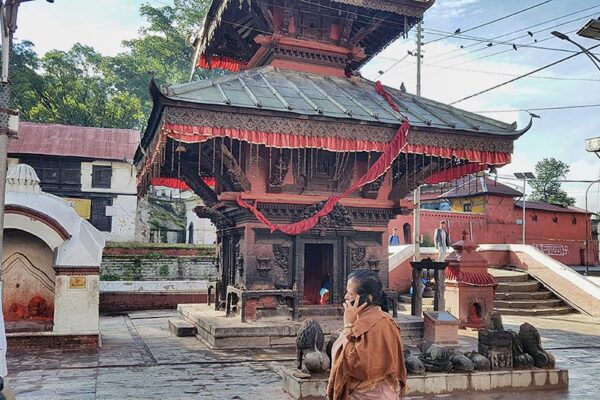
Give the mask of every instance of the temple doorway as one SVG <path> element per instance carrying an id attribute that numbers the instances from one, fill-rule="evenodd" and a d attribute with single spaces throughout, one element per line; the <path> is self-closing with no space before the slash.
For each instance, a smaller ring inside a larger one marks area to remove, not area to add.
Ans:
<path id="1" fill-rule="evenodd" d="M 411 244 L 411 229 L 410 224 L 406 223 L 403 226 L 403 232 L 404 240 L 404 244 Z"/>
<path id="2" fill-rule="evenodd" d="M 311 305 L 328 304 L 332 303 L 333 273 L 333 262 L 334 244 L 306 244 L 304 252 L 304 302 Z M 321 301 L 321 288 L 326 288 L 329 292 L 327 296 Z"/>

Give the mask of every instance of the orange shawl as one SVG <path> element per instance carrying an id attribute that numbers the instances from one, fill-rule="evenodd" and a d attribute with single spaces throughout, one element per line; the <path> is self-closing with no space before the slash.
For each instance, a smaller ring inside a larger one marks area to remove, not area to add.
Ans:
<path id="1" fill-rule="evenodd" d="M 391 376 L 399 381 L 401 390 L 406 386 L 406 375 L 400 329 L 391 316 L 384 312 L 378 307 L 369 307 L 363 311 L 353 325 L 351 333 L 347 335 L 348 343 L 334 356 L 335 361 L 331 369 L 327 391 L 329 400 L 348 400 L 351 391 L 350 382 L 361 382 L 382 379 Z"/>

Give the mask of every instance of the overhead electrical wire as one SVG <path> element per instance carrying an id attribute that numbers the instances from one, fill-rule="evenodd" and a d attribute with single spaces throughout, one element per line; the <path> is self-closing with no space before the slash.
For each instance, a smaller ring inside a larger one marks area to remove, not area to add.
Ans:
<path id="1" fill-rule="evenodd" d="M 558 106 L 542 107 L 538 107 L 519 109 L 511 109 L 489 110 L 485 110 L 471 111 L 477 113 L 495 113 L 518 112 L 541 111 L 559 110 L 576 109 L 591 108 L 600 107 L 600 103 L 598 104 L 586 104 L 578 105 Z"/>
<path id="2" fill-rule="evenodd" d="M 547 0 L 528 7 L 509 14 L 495 19 L 467 29 L 461 31 L 461 33 L 464 33 L 478 29 L 482 27 L 490 25 L 503 20 L 533 9 L 541 6 L 551 2 L 553 0 Z M 428 42 L 424 42 L 423 45 L 425 45 L 439 41 L 445 39 L 446 37 L 442 38 L 439 38 Z M 446 36 L 449 37 L 451 36 Z"/>
<path id="3" fill-rule="evenodd" d="M 517 33 L 524 32 L 545 24 L 569 17 L 579 13 L 591 10 L 591 9 L 600 8 L 600 4 L 590 7 L 582 9 L 566 14 L 556 17 L 531 25 L 518 29 L 508 32 L 507 32 L 495 37 L 498 39 Z M 477 43 L 475 43 L 460 49 L 453 49 L 446 52 L 429 57 L 429 60 L 435 59 L 443 56 L 449 54 L 464 50 L 471 47 L 477 46 Z M 578 18 L 561 24 L 539 30 L 531 33 L 538 33 L 547 30 L 562 26 L 562 25 L 583 19 L 588 18 L 596 14 L 591 14 L 583 17 Z M 528 34 L 514 38 L 507 40 L 516 40 L 520 38 L 528 36 Z M 430 31 L 434 29 L 429 28 Z"/>
<path id="4" fill-rule="evenodd" d="M 434 62 L 428 62 L 436 57 L 426 59 L 428 61 L 425 65 L 429 66 L 438 65 L 441 63 L 465 56 L 480 51 L 489 49 L 491 47 L 486 46 L 472 50 L 466 53 L 450 57 Z M 512 47 L 500 51 L 470 60 L 468 60 L 451 65 L 442 65 L 445 67 L 455 67 L 501 54 L 514 51 Z M 563 26 L 575 22 L 597 15 L 594 13 L 575 19 L 570 20 L 559 24 L 532 32 L 534 35 L 538 33 Z M 553 36 L 550 36 L 543 39 L 535 40 L 528 43 L 513 43 L 519 47 L 526 47 L 557 38 Z M 530 36 L 529 33 L 509 40 L 516 40 Z M 577 31 L 579 29 L 575 29 L 566 33 L 572 33 Z M 450 52 L 458 51 L 462 49 L 455 49 Z"/>
<path id="5" fill-rule="evenodd" d="M 584 53 L 584 50 L 579 52 L 568 56 L 536 69 L 525 74 L 519 76 L 510 80 L 483 90 L 450 103 L 449 105 L 453 105 L 471 98 L 475 97 L 511 83 L 530 75 L 558 64 Z M 600 47 L 600 43 L 587 49 L 587 51 L 591 50 L 595 48 Z"/>

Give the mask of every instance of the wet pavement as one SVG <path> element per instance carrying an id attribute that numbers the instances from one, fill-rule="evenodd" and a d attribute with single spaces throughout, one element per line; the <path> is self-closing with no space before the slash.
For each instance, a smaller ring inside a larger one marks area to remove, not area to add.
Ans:
<path id="1" fill-rule="evenodd" d="M 281 390 L 281 379 L 278 373 L 282 368 L 293 367 L 295 356 L 293 349 L 244 350 L 240 340 L 240 350 L 213 351 L 196 338 L 177 338 L 168 331 L 168 318 L 177 314 L 173 311 L 147 311 L 101 317 L 102 347 L 98 352 L 44 350 L 33 353 L 8 353 L 9 381 L 16 393 L 16 399 L 56 400 L 119 399 L 260 399 L 287 400 L 291 398 Z M 503 400 L 524 399 L 533 400 L 600 399 L 600 320 L 575 314 L 555 317 L 504 317 L 504 323 L 507 328 L 518 330 L 518 324 L 527 321 L 539 328 L 545 348 L 555 355 L 558 367 L 570 369 L 570 386 L 568 392 L 546 391 L 534 392 L 461 394 L 427 397 L 427 399 Z M 461 331 L 461 343 L 475 343 L 477 332 Z"/>

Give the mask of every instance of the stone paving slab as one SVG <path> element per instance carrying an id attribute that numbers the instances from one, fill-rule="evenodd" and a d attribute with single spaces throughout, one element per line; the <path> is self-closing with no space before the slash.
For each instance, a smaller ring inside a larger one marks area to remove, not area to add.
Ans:
<path id="1" fill-rule="evenodd" d="M 279 370 L 294 367 L 295 351 L 291 348 L 263 349 L 258 351 L 241 349 L 217 351 L 211 350 L 197 338 L 178 338 L 168 332 L 168 320 L 174 313 L 143 312 L 133 314 L 135 318 L 121 315 L 101 316 L 102 348 L 96 353 L 50 350 L 33 353 L 8 353 L 10 386 L 14 388 L 18 400 L 150 399 L 261 399 L 287 400 L 291 399 L 283 392 Z M 545 347 L 555 355 L 558 368 L 569 368 L 570 382 L 569 391 L 546 391 L 463 394 L 456 398 L 467 400 L 559 400 L 600 399 L 600 320 L 575 314 L 559 317 L 504 317 L 506 328 L 517 329 L 522 322 L 529 322 L 538 327 Z M 460 331 L 461 346 L 468 348 L 476 344 L 477 332 Z M 448 395 L 447 396 L 410 397 L 407 399 L 447 399 Z"/>

